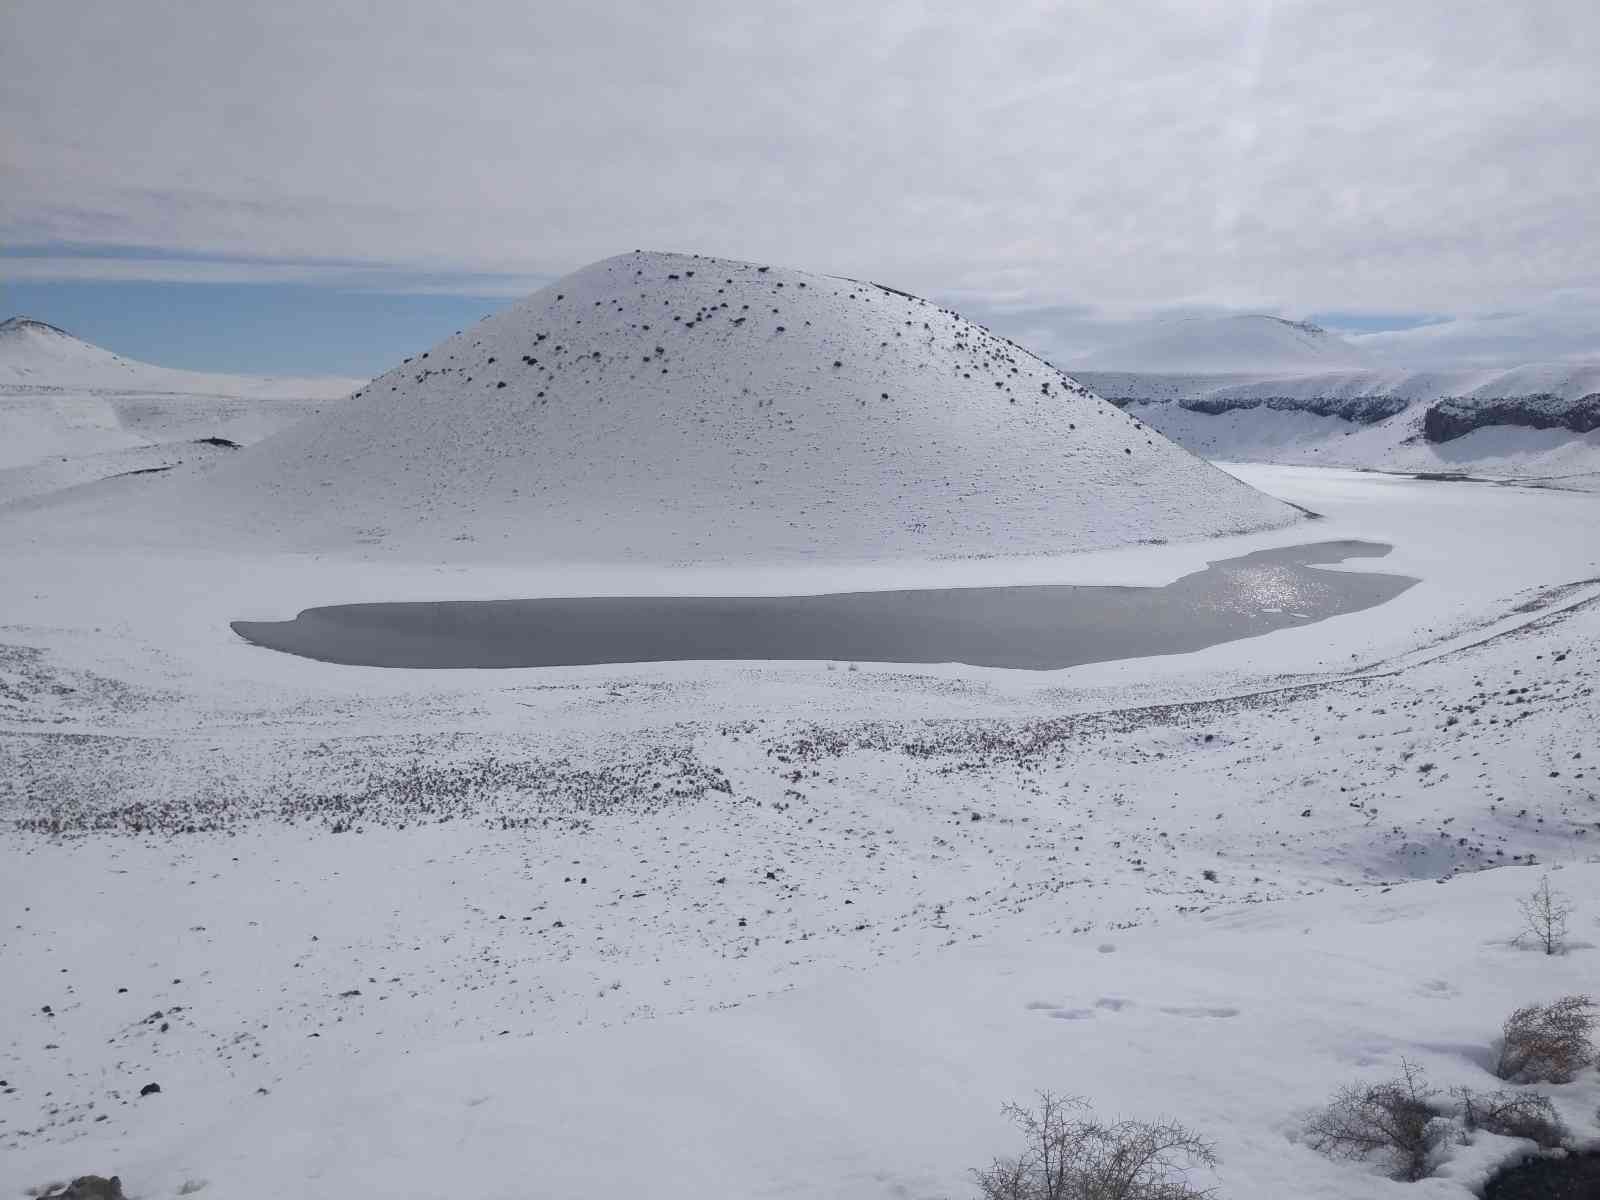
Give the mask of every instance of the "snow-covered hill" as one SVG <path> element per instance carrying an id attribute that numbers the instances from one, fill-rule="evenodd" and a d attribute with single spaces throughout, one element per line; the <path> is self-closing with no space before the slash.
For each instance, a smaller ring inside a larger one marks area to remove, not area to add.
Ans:
<path id="1" fill-rule="evenodd" d="M 1184 452 L 1023 349 L 931 303 L 875 284 L 689 255 L 633 252 L 596 263 L 394 368 L 342 407 L 241 453 L 229 470 L 172 490 L 165 520 L 198 513 L 233 537 L 265 536 L 274 546 L 303 550 L 376 549 L 438 561 L 693 562 L 932 558 L 1074 551 L 1151 540 L 1189 539 L 1289 524 L 1298 514 Z"/>
<path id="2" fill-rule="evenodd" d="M 200 439 L 219 438 L 238 445 L 256 441 L 312 415 L 361 386 L 360 380 L 337 378 L 269 378 L 190 372 L 130 360 L 41 321 L 18 316 L 0 323 L 0 504 L 42 496 L 128 471 L 168 468 L 209 453 L 195 448 Z"/>
<path id="3" fill-rule="evenodd" d="M 120 392 L 151 392 L 242 397 L 265 399 L 340 398 L 361 385 L 359 380 L 330 378 L 261 377 L 197 372 L 163 367 L 125 358 L 47 323 L 22 316 L 0 322 L 0 387 L 10 389 L 18 387 Z"/>
<path id="4" fill-rule="evenodd" d="M 1217 318 L 1198 318 L 1175 321 L 1143 337 L 1091 353 L 1068 364 L 1072 371 L 1136 371 L 1145 373 L 1270 371 L 1275 372 L 1320 372 L 1371 367 L 1371 359 L 1365 352 L 1314 324 L 1261 315 L 1242 315 Z"/>

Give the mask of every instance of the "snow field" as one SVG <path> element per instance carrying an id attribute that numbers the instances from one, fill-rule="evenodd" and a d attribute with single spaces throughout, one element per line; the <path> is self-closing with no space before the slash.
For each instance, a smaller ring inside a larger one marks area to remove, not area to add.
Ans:
<path id="1" fill-rule="evenodd" d="M 1481 1064 L 1501 1020 L 1517 1005 L 1593 986 L 1592 946 L 1551 961 L 1508 944 L 1537 860 L 1580 905 L 1573 941 L 1598 942 L 1591 849 L 1600 827 L 1592 738 L 1600 657 L 1600 604 L 1573 556 L 1577 541 L 1547 560 L 1525 555 L 1470 595 L 1476 618 L 1426 632 L 1364 627 L 1369 645 L 1405 640 L 1408 652 L 1313 677 L 1274 677 L 1273 635 L 1208 666 L 1172 673 L 1066 674 L 1019 689 L 979 672 L 683 666 L 656 672 L 484 673 L 418 689 L 401 673 L 330 674 L 298 687 L 199 674 L 133 642 L 117 661 L 68 608 L 60 630 L 22 629 L 44 649 L 5 657 L 4 808 L 21 827 L 0 839 L 8 975 L 27 981 L 3 1021 L 5 1184 L 19 1188 L 85 1169 L 117 1170 L 149 1197 L 204 1179 L 222 1195 L 522 1193 L 529 1175 L 578 1197 L 649 1183 L 657 1195 L 963 1196 L 967 1169 L 1015 1147 L 998 1105 L 1043 1086 L 1085 1094 L 1106 1114 L 1173 1115 L 1220 1140 L 1222 1192 L 1235 1197 L 1461 1196 L 1518 1147 L 1492 1137 L 1449 1149 L 1438 1179 L 1402 1186 L 1359 1164 L 1327 1162 L 1295 1141 L 1302 1119 L 1340 1084 L 1420 1061 L 1439 1085 L 1493 1086 Z M 1450 492 L 1483 497 L 1470 526 L 1484 549 L 1514 541 L 1517 492 L 1274 469 L 1256 481 L 1395 528 L 1433 528 Z M 1590 1076 L 1552 1092 L 1578 1130 L 1600 1099 Z M 122 832 L 41 837 L 37 818 Z M 1585 497 L 1525 493 L 1528 505 L 1593 503 Z"/>

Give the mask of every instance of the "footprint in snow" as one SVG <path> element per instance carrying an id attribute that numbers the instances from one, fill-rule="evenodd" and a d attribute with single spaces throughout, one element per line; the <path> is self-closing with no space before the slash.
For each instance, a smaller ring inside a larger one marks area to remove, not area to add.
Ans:
<path id="1" fill-rule="evenodd" d="M 1066 1020 L 1081 1020 L 1093 1018 L 1095 1014 L 1094 1009 L 1074 1008 L 1061 1008 L 1050 1011 L 1048 1015 L 1053 1019 Z"/>
<path id="2" fill-rule="evenodd" d="M 1078 1020 L 1091 1019 L 1100 1011 L 1108 1011 L 1117 1012 L 1134 1007 L 1134 1002 L 1125 998 L 1117 997 L 1101 997 L 1096 1000 L 1092 1008 L 1075 1008 L 1044 1001 L 1032 1001 L 1025 1005 L 1026 1011 L 1042 1011 L 1050 1018 L 1061 1020 Z"/>
<path id="3" fill-rule="evenodd" d="M 1238 1016 L 1240 1012 L 1238 1008 L 1223 1006 L 1218 1007 L 1208 1006 L 1164 1006 L 1159 1009 L 1163 1014 L 1193 1018 L 1210 1018 L 1223 1019 Z"/>

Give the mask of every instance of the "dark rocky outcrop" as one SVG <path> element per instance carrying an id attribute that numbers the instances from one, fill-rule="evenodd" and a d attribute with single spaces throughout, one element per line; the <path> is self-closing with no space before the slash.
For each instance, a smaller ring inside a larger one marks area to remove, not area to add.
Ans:
<path id="1" fill-rule="evenodd" d="M 1463 396 L 1441 398 L 1426 405 L 1422 414 L 1422 437 L 1434 444 L 1452 441 L 1482 427 L 1500 425 L 1537 429 L 1564 429 L 1578 434 L 1600 429 L 1600 391 L 1571 399 L 1549 392 L 1512 396 L 1485 397 Z M 1219 394 L 1187 395 L 1179 394 L 1101 394 L 1113 405 L 1124 410 L 1133 405 L 1170 404 L 1180 409 L 1213 416 L 1235 411 L 1266 410 L 1337 417 L 1355 424 L 1370 425 L 1387 421 L 1420 402 L 1387 394 L 1338 395 L 1261 395 Z"/>
<path id="2" fill-rule="evenodd" d="M 39 1194 L 39 1200 L 125 1200 L 119 1176 L 107 1178 L 91 1174 L 73 1179 L 68 1185 L 54 1185 Z"/>
<path id="3" fill-rule="evenodd" d="M 1295 397 L 1280 396 L 1206 395 L 1177 398 L 1171 401 L 1177 408 L 1209 415 L 1221 415 L 1233 411 L 1264 409 L 1287 412 L 1306 412 L 1319 416 L 1335 416 L 1354 423 L 1375 424 L 1403 412 L 1411 402 L 1399 397 L 1383 395 Z M 1124 409 L 1135 404 L 1154 404 L 1162 401 L 1147 396 L 1125 395 L 1103 396 L 1116 407 Z"/>
<path id="4" fill-rule="evenodd" d="M 1423 433 L 1428 442 L 1441 443 L 1455 439 L 1482 427 L 1494 425 L 1513 425 L 1537 429 L 1564 428 L 1577 433 L 1588 432 L 1600 428 L 1600 392 L 1569 400 L 1548 392 L 1528 396 L 1478 399 L 1468 398 L 1449 398 L 1431 405 L 1424 414 Z"/>
<path id="5" fill-rule="evenodd" d="M 1178 401 L 1181 408 L 1210 415 L 1220 415 L 1230 411 L 1263 408 L 1275 411 L 1303 411 L 1319 416 L 1335 416 L 1355 423 L 1374 424 L 1397 414 L 1405 409 L 1409 402 L 1401 397 L 1381 395 L 1365 395 L 1349 397 L 1323 396 L 1313 397 L 1272 396 L 1268 397 L 1214 396 L 1191 398 Z"/>

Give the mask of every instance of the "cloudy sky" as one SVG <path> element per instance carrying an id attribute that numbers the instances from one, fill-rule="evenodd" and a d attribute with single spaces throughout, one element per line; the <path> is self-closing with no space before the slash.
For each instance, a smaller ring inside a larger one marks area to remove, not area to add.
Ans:
<path id="1" fill-rule="evenodd" d="M 473 2 L 6 0 L 0 44 L 0 308 L 44 308 L 125 352 L 243 369 L 368 370 L 588 261 L 635 247 L 688 250 L 871 278 L 950 301 L 1062 361 L 1181 314 L 1247 311 L 1321 320 L 1396 361 L 1426 364 L 1600 355 L 1600 7 L 1593 0 L 1159 3 L 680 0 L 484 0 Z"/>

